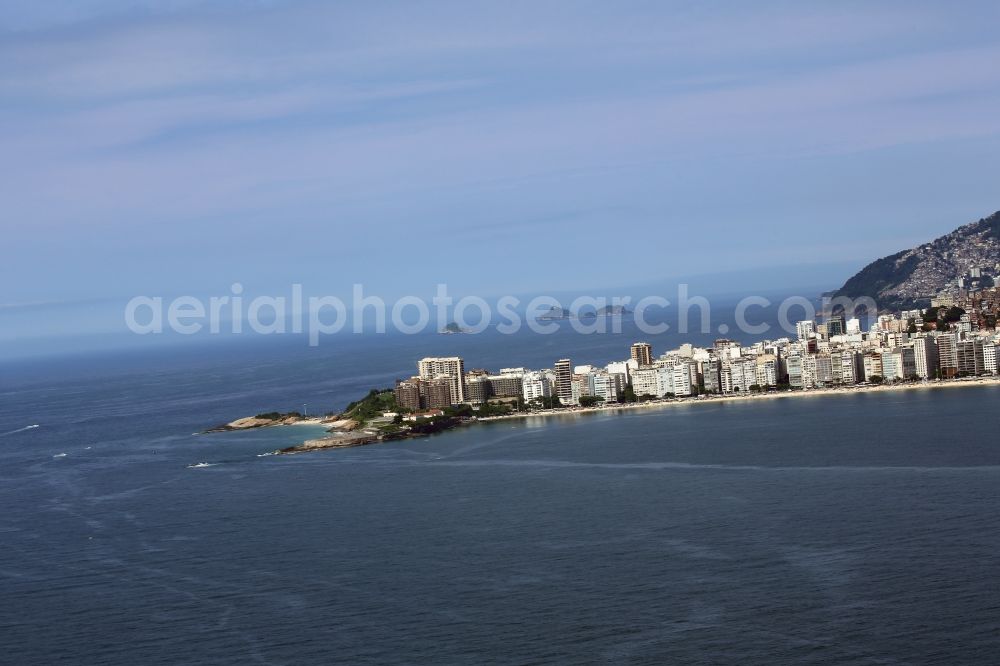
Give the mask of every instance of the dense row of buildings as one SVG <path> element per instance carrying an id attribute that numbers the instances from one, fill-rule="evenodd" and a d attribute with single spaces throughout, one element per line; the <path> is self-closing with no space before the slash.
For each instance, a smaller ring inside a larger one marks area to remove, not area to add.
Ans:
<path id="1" fill-rule="evenodd" d="M 584 397 L 610 402 L 647 397 L 666 397 L 749 392 L 774 387 L 804 389 L 852 385 L 867 382 L 943 379 L 997 373 L 997 338 L 994 330 L 981 330 L 969 314 L 938 330 L 927 330 L 921 310 L 881 316 L 865 331 L 858 319 L 834 316 L 819 324 L 813 321 L 798 322 L 795 337 L 761 341 L 745 346 L 734 340 L 718 339 L 710 349 L 687 344 L 654 358 L 652 345 L 639 341 L 631 346 L 629 358 L 602 366 L 572 364 L 570 359 L 559 359 L 551 369 L 503 368 L 496 374 L 477 369 L 466 371 L 460 357 L 426 358 L 418 362 L 418 375 L 396 383 L 396 399 L 400 407 L 415 410 L 441 408 L 460 403 L 513 402 L 571 405 L 587 402 Z"/>

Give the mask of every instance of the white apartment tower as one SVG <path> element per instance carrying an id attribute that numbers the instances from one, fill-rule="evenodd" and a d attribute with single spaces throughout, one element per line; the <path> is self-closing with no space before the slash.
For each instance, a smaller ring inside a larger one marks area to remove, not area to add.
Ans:
<path id="1" fill-rule="evenodd" d="M 457 404 L 465 401 L 464 373 L 464 363 L 461 357 L 428 357 L 418 361 L 418 373 L 421 379 L 427 380 L 447 377 L 450 383 L 451 397 L 452 404 Z"/>
<path id="2" fill-rule="evenodd" d="M 915 372 L 918 377 L 922 379 L 932 379 L 936 378 L 938 369 L 938 349 L 933 338 L 926 336 L 914 339 L 913 344 L 915 368 Z"/>
<path id="3" fill-rule="evenodd" d="M 527 402 L 552 395 L 551 388 L 548 378 L 541 372 L 533 371 L 524 373 L 522 380 L 522 389 L 525 401 Z"/>
<path id="4" fill-rule="evenodd" d="M 815 322 L 811 320 L 804 320 L 806 321 L 801 321 L 796 324 L 796 328 L 797 336 L 799 341 L 804 341 L 815 336 L 816 331 Z"/>
<path id="5" fill-rule="evenodd" d="M 997 346 L 991 343 L 983 345 L 983 370 L 988 373 L 996 375 L 998 371 L 997 360 Z"/>

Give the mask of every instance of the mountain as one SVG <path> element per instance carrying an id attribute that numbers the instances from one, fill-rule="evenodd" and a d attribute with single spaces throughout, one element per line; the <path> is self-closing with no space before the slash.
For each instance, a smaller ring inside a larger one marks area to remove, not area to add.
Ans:
<path id="1" fill-rule="evenodd" d="M 927 306 L 934 296 L 956 294 L 960 289 L 959 280 L 965 278 L 966 286 L 993 286 L 993 276 L 1000 276 L 1000 210 L 990 216 L 962 227 L 929 243 L 876 260 L 848 280 L 834 295 L 855 298 L 866 296 L 873 297 L 881 310 L 896 310 Z M 981 277 L 974 277 L 978 271 Z"/>

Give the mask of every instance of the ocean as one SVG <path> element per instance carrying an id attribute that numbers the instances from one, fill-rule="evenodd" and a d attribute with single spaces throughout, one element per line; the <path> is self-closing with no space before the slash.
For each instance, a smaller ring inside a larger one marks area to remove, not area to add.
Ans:
<path id="1" fill-rule="evenodd" d="M 568 355 L 578 364 L 624 358 L 635 332 L 618 335 L 350 336 L 312 350 L 299 339 L 233 339 L 2 363 L 0 379 L 0 662 L 9 664 L 622 663 L 993 664 L 1000 653 L 1000 447 L 997 437 L 999 388 L 988 386 L 707 404 L 480 424 L 428 438 L 286 457 L 258 455 L 321 433 L 310 425 L 201 436 L 195 433 L 233 418 L 271 410 L 335 411 L 360 394 L 410 373 L 421 356 L 457 352 L 469 367 L 542 366 Z"/>

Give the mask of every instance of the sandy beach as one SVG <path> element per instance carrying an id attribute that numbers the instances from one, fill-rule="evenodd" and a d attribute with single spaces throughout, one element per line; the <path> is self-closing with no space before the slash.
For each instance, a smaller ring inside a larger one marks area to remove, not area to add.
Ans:
<path id="1" fill-rule="evenodd" d="M 822 389 L 775 391 L 755 393 L 658 399 L 634 403 L 619 403 L 590 407 L 572 407 L 522 412 L 499 416 L 477 418 L 467 421 L 462 425 L 469 425 L 515 419 L 607 413 L 637 410 L 663 409 L 681 405 L 725 403 L 729 402 L 826 397 L 866 393 L 940 389 L 962 387 L 1000 385 L 1000 377 L 978 377 L 970 378 L 921 382 L 905 382 L 877 385 L 860 385 Z M 333 448 L 344 448 L 382 442 L 372 431 L 360 431 L 354 434 L 336 429 L 337 419 L 326 416 L 303 418 L 295 421 L 275 422 L 262 426 L 303 425 L 328 427 L 329 435 L 309 440 L 299 445 L 276 451 L 270 454 L 289 454 Z"/>
<path id="2" fill-rule="evenodd" d="M 590 407 L 570 407 L 517 413 L 499 416 L 477 418 L 477 422 L 485 422 L 551 416 L 621 411 L 641 409 L 657 409 L 680 405 L 701 404 L 716 404 L 722 402 L 749 401 L 794 398 L 806 398 L 881 392 L 937 389 L 974 386 L 996 385 L 1000 384 L 1000 377 L 976 377 L 970 378 L 916 382 L 903 382 L 875 385 L 858 385 L 832 388 L 721 395 L 706 395 L 695 397 L 665 398 L 636 403 L 619 403 Z"/>

